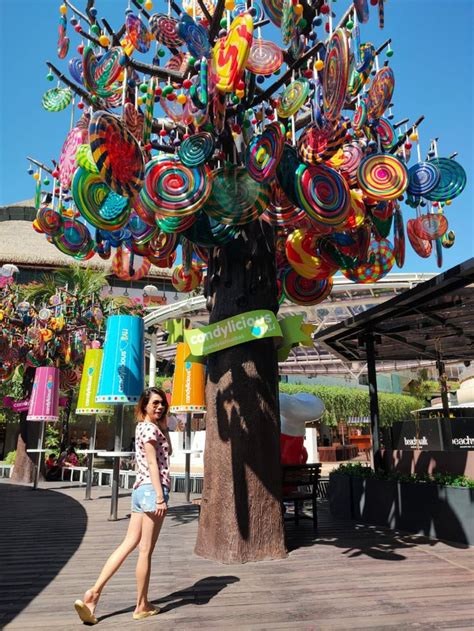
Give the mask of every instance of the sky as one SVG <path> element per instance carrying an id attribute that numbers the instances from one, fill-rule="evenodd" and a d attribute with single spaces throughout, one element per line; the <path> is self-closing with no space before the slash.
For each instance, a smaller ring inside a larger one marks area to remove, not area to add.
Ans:
<path id="1" fill-rule="evenodd" d="M 369 24 L 361 25 L 361 41 L 371 41 L 376 47 L 391 37 L 394 54 L 390 62 L 395 74 L 394 109 L 394 122 L 408 117 L 412 123 L 422 114 L 426 117 L 419 129 L 422 155 L 426 154 L 430 139 L 439 137 L 439 154 L 446 157 L 458 151 L 457 159 L 466 170 L 468 183 L 462 195 L 455 200 L 446 212 L 450 228 L 456 232 L 456 244 L 450 249 L 443 249 L 444 259 L 442 270 L 448 269 L 474 255 L 473 143 L 473 48 L 474 0 L 386 0 L 384 31 L 379 29 L 376 9 L 371 7 Z M 50 60 L 68 76 L 66 63 L 57 58 L 57 38 L 60 0 L 0 0 L 0 31 L 3 47 L 0 53 L 0 71 L 2 79 L 0 87 L 0 206 L 34 197 L 34 180 L 27 173 L 27 155 L 47 164 L 58 157 L 71 120 L 71 107 L 59 113 L 50 113 L 42 108 L 41 99 L 45 91 L 58 84 L 46 80 L 47 71 L 46 60 Z M 128 0 L 95 0 L 99 16 L 106 17 L 115 29 L 121 25 Z M 438 272 L 435 258 L 422 259 L 413 252 L 407 240 L 407 253 L 405 265 L 401 272 Z M 263 27 L 261 36 L 279 43 L 279 33 L 272 27 Z M 68 32 L 71 42 L 69 58 L 81 40 L 68 23 Z M 332 4 L 338 19 L 349 5 L 349 0 L 338 0 Z M 162 0 L 155 0 L 153 12 L 167 13 L 167 4 Z M 402 204 L 405 221 L 415 215 L 415 211 Z M 86 0 L 76 0 L 72 3 L 83 11 Z M 144 62 L 150 59 L 137 53 L 137 57 Z M 416 163 L 415 151 L 409 165 Z M 81 114 L 76 106 L 75 119 Z"/>

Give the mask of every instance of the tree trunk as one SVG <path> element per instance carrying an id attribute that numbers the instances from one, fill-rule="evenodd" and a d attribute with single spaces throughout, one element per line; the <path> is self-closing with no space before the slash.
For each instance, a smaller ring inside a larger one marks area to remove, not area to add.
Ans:
<path id="1" fill-rule="evenodd" d="M 27 421 L 27 411 L 19 413 L 20 420 L 19 431 L 17 442 L 15 463 L 12 471 L 11 479 L 15 481 L 27 484 L 33 482 L 34 472 L 36 464 L 36 454 L 32 459 L 26 451 L 27 447 L 32 447 L 32 441 L 37 437 L 38 427 L 38 423 L 32 423 Z M 35 370 L 28 366 L 25 371 L 23 379 L 23 390 L 25 398 L 29 398 L 31 392 Z"/>
<path id="2" fill-rule="evenodd" d="M 272 338 L 246 343 L 212 354 L 208 358 L 207 402 L 204 482 L 197 540 L 195 550 L 197 555 L 227 563 L 235 563 L 284 558 L 286 554 L 281 506 L 281 472 L 279 443 L 278 366 L 274 343 Z M 278 308 L 272 228 L 266 224 L 255 222 L 245 227 L 244 235 L 224 246 L 210 251 L 207 288 L 208 305 L 211 323 L 251 310 L 268 309 L 276 313 Z"/>

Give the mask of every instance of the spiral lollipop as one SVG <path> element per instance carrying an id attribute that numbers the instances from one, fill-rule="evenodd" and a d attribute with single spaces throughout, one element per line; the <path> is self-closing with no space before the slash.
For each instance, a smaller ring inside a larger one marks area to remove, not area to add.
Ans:
<path id="1" fill-rule="evenodd" d="M 131 102 L 127 102 L 124 106 L 124 116 L 123 114 L 124 123 L 129 132 L 138 140 L 142 138 L 143 134 L 144 121 L 144 117 L 143 113 L 138 110 Z"/>
<path id="2" fill-rule="evenodd" d="M 297 79 L 290 84 L 284 91 L 280 98 L 277 108 L 278 115 L 283 118 L 288 118 L 295 114 L 304 104 L 308 98 L 309 94 L 309 82 L 305 79 Z"/>
<path id="3" fill-rule="evenodd" d="M 125 21 L 125 26 L 128 37 L 136 50 L 142 53 L 145 53 L 149 50 L 151 41 L 151 35 L 147 28 L 142 22 L 139 17 L 131 12 L 128 12 Z"/>
<path id="4" fill-rule="evenodd" d="M 166 260 L 173 255 L 179 243 L 179 237 L 175 234 L 170 234 L 159 232 L 153 236 L 148 245 L 148 248 L 152 256 L 156 259 Z"/>
<path id="5" fill-rule="evenodd" d="M 342 225 L 349 215 L 349 189 L 347 183 L 337 171 L 325 165 L 310 167 L 301 164 L 296 171 L 296 191 L 299 202 L 299 206 L 305 210 L 313 221 L 324 226 L 336 227 Z"/>
<path id="6" fill-rule="evenodd" d="M 433 241 L 442 237 L 448 231 L 448 222 L 446 218 L 443 214 L 436 214 L 432 213 L 419 216 L 414 220 L 412 225 L 414 233 L 421 239 Z"/>
<path id="7" fill-rule="evenodd" d="M 258 183 L 250 177 L 244 167 L 225 167 L 212 172 L 212 191 L 208 201 L 202 208 L 210 217 L 221 223 L 229 225 L 242 225 L 258 218 L 269 205 L 270 197 L 270 186 L 266 183 Z"/>
<path id="8" fill-rule="evenodd" d="M 324 301 L 329 295 L 332 289 L 333 283 L 332 277 L 325 280 L 306 279 L 300 276 L 292 269 L 285 273 L 283 280 L 283 290 L 287 298 L 293 303 L 304 306 L 309 306 L 318 304 Z"/>
<path id="9" fill-rule="evenodd" d="M 58 165 L 59 171 L 59 180 L 62 187 L 66 190 L 70 188 L 73 175 L 77 167 L 76 160 L 76 154 L 79 146 L 87 142 L 88 136 L 87 128 L 79 125 L 71 129 L 67 135 L 61 151 Z"/>
<path id="10" fill-rule="evenodd" d="M 187 167 L 176 158 L 165 156 L 160 156 L 153 159 L 146 165 L 144 194 L 149 197 L 159 213 L 164 217 L 178 217 L 192 214 L 205 203 L 211 193 L 211 181 L 209 168 L 205 165 L 194 167 Z"/>
<path id="11" fill-rule="evenodd" d="M 249 174 L 256 182 L 262 182 L 271 179 L 275 173 L 283 151 L 284 141 L 284 128 L 279 122 L 273 122 L 268 125 L 262 134 L 253 138 L 248 147 L 246 155 L 246 166 Z"/>
<path id="12" fill-rule="evenodd" d="M 175 267 L 171 280 L 172 284 L 176 291 L 183 292 L 191 292 L 202 282 L 202 270 L 200 265 L 196 264 L 192 264 L 190 269 L 186 270 L 182 264 Z"/>
<path id="13" fill-rule="evenodd" d="M 334 126 L 330 123 L 322 126 L 315 124 L 309 125 L 302 133 L 298 141 L 298 151 L 301 158 L 306 164 L 315 165 L 323 161 L 329 160 L 338 150 L 341 146 L 346 135 L 346 129 L 345 125 L 338 125 Z"/>
<path id="14" fill-rule="evenodd" d="M 63 253 L 70 256 L 77 257 L 87 256 L 92 249 L 93 245 L 90 233 L 87 227 L 78 221 L 65 220 L 63 223 L 63 229 L 61 233 L 56 235 L 51 238 L 51 242 Z"/>
<path id="15" fill-rule="evenodd" d="M 440 178 L 437 184 L 434 188 L 424 195 L 426 199 L 434 201 L 446 201 L 451 200 L 461 194 L 465 187 L 467 180 L 466 173 L 463 167 L 453 159 L 445 158 L 436 158 L 429 161 L 429 164 L 437 168 L 440 173 Z"/>
<path id="16" fill-rule="evenodd" d="M 407 189 L 407 192 L 415 196 L 424 196 L 435 188 L 439 182 L 441 174 L 438 168 L 433 164 L 429 162 L 418 162 L 409 169 L 408 173 L 409 181 Z"/>
<path id="17" fill-rule="evenodd" d="M 208 57 L 210 52 L 210 46 L 208 38 L 208 34 L 205 28 L 195 22 L 192 17 L 185 13 L 181 13 L 178 25 L 178 35 L 186 44 L 190 54 L 196 58 Z"/>
<path id="18" fill-rule="evenodd" d="M 380 139 L 381 147 L 384 151 L 390 151 L 395 145 L 397 141 L 397 136 L 395 130 L 391 124 L 388 120 L 384 118 L 380 118 L 377 122 L 375 126 L 375 131 Z"/>
<path id="19" fill-rule="evenodd" d="M 144 171 L 143 156 L 139 144 L 132 134 L 126 128 L 118 117 L 103 111 L 95 111 L 92 117 L 89 129 L 90 144 L 93 157 L 101 177 L 114 192 L 123 197 L 136 197 L 143 185 Z"/>
<path id="20" fill-rule="evenodd" d="M 83 62 L 81 57 L 75 57 L 70 59 L 68 63 L 68 67 L 70 75 L 75 81 L 81 85 L 83 84 Z"/>
<path id="21" fill-rule="evenodd" d="M 42 102 L 43 108 L 50 112 L 58 112 L 64 110 L 70 103 L 72 99 L 72 91 L 68 88 L 61 88 L 57 87 L 49 90 L 43 95 Z"/>
<path id="22" fill-rule="evenodd" d="M 97 58 L 92 47 L 85 47 L 83 55 L 83 83 L 89 92 L 101 97 L 108 97 L 113 95 L 116 91 L 114 84 L 122 71 L 121 61 L 123 53 L 121 47 L 115 47 L 111 48 L 99 58 Z"/>
<path id="23" fill-rule="evenodd" d="M 357 171 L 360 163 L 363 157 L 363 151 L 360 145 L 355 142 L 344 144 L 343 149 L 343 160 L 339 170 L 351 186 L 357 183 Z"/>
<path id="24" fill-rule="evenodd" d="M 414 251 L 422 258 L 427 258 L 431 255 L 432 251 L 432 241 L 428 240 L 420 239 L 417 235 L 414 228 L 414 220 L 410 218 L 407 222 L 406 228 L 409 241 Z"/>
<path id="25" fill-rule="evenodd" d="M 109 187 L 104 183 L 99 175 L 87 171 L 80 166 L 76 171 L 72 183 L 72 195 L 77 208 L 83 217 L 92 225 L 97 228 L 104 230 L 116 230 L 125 226 L 128 221 L 130 213 L 130 207 L 128 198 L 122 197 L 111 191 Z"/>
<path id="26" fill-rule="evenodd" d="M 189 229 L 196 220 L 195 214 L 178 217 L 169 217 L 157 218 L 157 223 L 159 227 L 163 232 L 172 234 L 176 233 L 180 233 L 184 232 Z"/>
<path id="27" fill-rule="evenodd" d="M 273 42 L 261 39 L 255 39 L 252 44 L 246 66 L 246 69 L 251 72 L 258 75 L 269 76 L 281 68 L 283 61 L 283 51 L 275 44 Z"/>
<path id="28" fill-rule="evenodd" d="M 342 29 L 338 29 L 334 33 L 331 38 L 327 48 L 324 70 L 323 81 L 323 104 L 326 117 L 331 120 L 335 120 L 338 118 L 345 101 L 349 75 L 349 49 L 347 37 Z"/>
<path id="29" fill-rule="evenodd" d="M 408 173 L 404 164 L 394 156 L 387 154 L 375 154 L 367 157 L 361 162 L 357 174 L 357 178 L 361 189 L 370 197 L 376 199 L 390 200 L 398 197 L 403 194 L 407 187 L 408 183 Z"/>
<path id="30" fill-rule="evenodd" d="M 36 220 L 42 232 L 50 236 L 53 236 L 57 234 L 61 231 L 63 223 L 63 218 L 61 214 L 57 212 L 51 207 L 41 207 L 37 212 L 36 216 Z"/>
<path id="31" fill-rule="evenodd" d="M 182 38 L 178 35 L 178 20 L 170 16 L 159 14 L 155 14 L 150 17 L 149 24 L 151 33 L 156 40 L 171 49 L 179 48 L 184 43 Z"/>
<path id="32" fill-rule="evenodd" d="M 317 247 L 319 235 L 317 231 L 311 230 L 297 229 L 290 234 L 286 240 L 285 247 L 286 257 L 291 266 L 299 276 L 309 279 L 326 279 L 337 271 L 337 266 L 332 266 L 326 263 L 317 253 Z"/>
<path id="33" fill-rule="evenodd" d="M 393 252 L 393 247 L 391 243 L 385 239 L 377 240 L 373 239 L 370 243 L 367 254 L 367 262 L 352 269 L 343 269 L 342 272 L 345 277 L 354 282 L 365 284 L 375 283 L 389 273 L 393 266 L 395 259 Z"/>
<path id="34" fill-rule="evenodd" d="M 199 132 L 201 133 L 194 134 L 182 142 L 178 151 L 178 156 L 183 164 L 188 167 L 196 167 L 207 162 L 214 152 L 214 140 L 212 136 L 209 132 Z"/>
<path id="35" fill-rule="evenodd" d="M 394 74 L 391 68 L 387 66 L 383 66 L 377 73 L 373 80 L 368 93 L 367 102 L 367 111 L 369 119 L 376 120 L 380 118 L 391 103 L 395 82 Z"/>
<path id="36" fill-rule="evenodd" d="M 77 165 L 89 172 L 97 174 L 98 170 L 93 159 L 91 151 L 89 144 L 82 144 L 77 148 L 76 155 L 76 161 Z"/>
<path id="37" fill-rule="evenodd" d="M 282 227 L 293 227 L 298 226 L 305 221 L 307 216 L 305 212 L 293 204 L 287 197 L 277 182 L 275 180 L 271 185 L 271 195 L 270 204 L 260 218 L 274 225 Z"/>
<path id="38" fill-rule="evenodd" d="M 283 0 L 262 0 L 263 7 L 266 13 L 275 26 L 279 27 L 280 29 L 282 17 L 282 10 Z"/>
<path id="39" fill-rule="evenodd" d="M 362 129 L 366 123 L 367 119 L 367 106 L 365 100 L 361 100 L 361 101 L 355 110 L 352 122 L 352 127 L 357 134 Z"/>

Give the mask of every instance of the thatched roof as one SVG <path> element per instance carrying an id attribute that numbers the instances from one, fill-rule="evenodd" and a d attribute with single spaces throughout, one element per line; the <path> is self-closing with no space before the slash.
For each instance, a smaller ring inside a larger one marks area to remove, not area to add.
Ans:
<path id="1" fill-rule="evenodd" d="M 0 207 L 0 222 L 15 220 L 32 221 L 36 215 L 36 210 L 34 204 L 34 199 L 26 200 L 5 206 Z"/>
<path id="2" fill-rule="evenodd" d="M 46 240 L 45 236 L 36 232 L 32 227 L 31 221 L 21 220 L 6 220 L 0 221 L 0 266 L 4 263 L 12 263 L 20 267 L 41 267 L 49 269 L 68 266 L 75 262 L 72 258 L 62 253 L 53 245 Z M 112 274 L 111 259 L 104 261 L 96 254 L 91 260 L 78 262 L 81 266 L 93 268 L 104 271 L 108 274 Z M 170 278 L 172 271 L 168 269 L 162 269 L 152 265 L 147 277 L 151 279 Z M 0 214 L 3 215 L 3 207 Z"/>

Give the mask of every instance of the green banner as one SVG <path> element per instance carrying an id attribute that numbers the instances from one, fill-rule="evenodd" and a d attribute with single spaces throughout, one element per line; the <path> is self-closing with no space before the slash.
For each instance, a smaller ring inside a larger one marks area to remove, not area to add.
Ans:
<path id="1" fill-rule="evenodd" d="M 220 351 L 233 346 L 247 342 L 272 337 L 281 337 L 282 333 L 276 317 L 270 310 L 256 310 L 234 316 L 210 325 L 184 331 L 184 337 L 190 348 L 192 355 L 197 357 Z"/>

